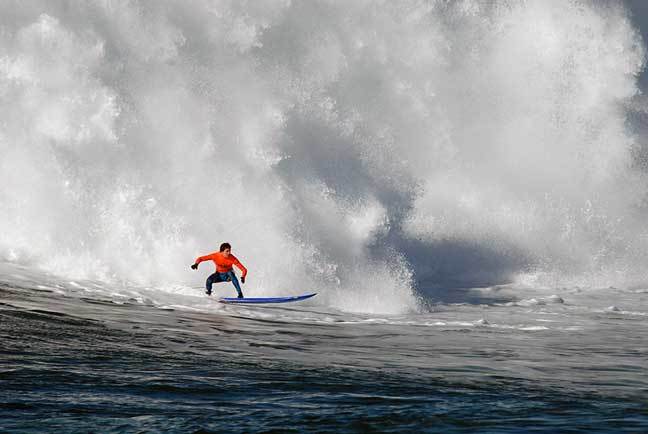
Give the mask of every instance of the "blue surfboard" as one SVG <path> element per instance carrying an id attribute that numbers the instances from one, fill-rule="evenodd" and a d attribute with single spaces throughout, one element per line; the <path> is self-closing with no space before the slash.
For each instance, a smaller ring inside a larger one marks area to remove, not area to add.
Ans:
<path id="1" fill-rule="evenodd" d="M 275 297 L 267 298 L 269 297 L 246 298 L 220 298 L 218 302 L 229 304 L 270 304 L 283 303 L 294 302 L 304 300 L 312 297 L 316 295 L 316 292 L 311 294 L 306 294 L 298 296 L 280 297 Z"/>

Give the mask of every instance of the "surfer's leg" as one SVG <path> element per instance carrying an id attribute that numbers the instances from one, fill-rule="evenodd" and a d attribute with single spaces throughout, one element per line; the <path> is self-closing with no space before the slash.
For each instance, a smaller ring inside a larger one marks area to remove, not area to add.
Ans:
<path id="1" fill-rule="evenodd" d="M 228 276 L 228 280 L 231 280 L 238 293 L 238 298 L 243 298 L 243 294 L 237 277 L 235 273 L 233 271 L 229 271 L 227 274 Z"/>
<path id="2" fill-rule="evenodd" d="M 220 273 L 214 273 L 208 277 L 206 281 L 206 293 L 207 295 L 211 295 L 212 291 L 212 284 L 224 281 L 221 278 Z"/>

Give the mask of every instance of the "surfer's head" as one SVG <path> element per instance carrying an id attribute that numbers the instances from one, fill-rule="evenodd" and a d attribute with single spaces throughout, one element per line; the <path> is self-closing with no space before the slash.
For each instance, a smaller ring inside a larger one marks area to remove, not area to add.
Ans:
<path id="1" fill-rule="evenodd" d="M 231 251 L 231 246 L 229 243 L 225 242 L 226 243 L 222 243 L 220 247 L 220 252 L 223 253 L 223 256 L 227 257 L 230 255 Z"/>

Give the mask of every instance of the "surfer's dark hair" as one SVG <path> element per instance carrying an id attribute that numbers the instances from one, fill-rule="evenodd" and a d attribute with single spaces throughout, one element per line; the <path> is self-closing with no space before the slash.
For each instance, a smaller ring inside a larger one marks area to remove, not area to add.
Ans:
<path id="1" fill-rule="evenodd" d="M 226 243 L 222 243 L 220 247 L 220 252 L 222 252 L 226 250 L 226 249 L 230 249 L 231 251 L 231 245 L 229 243 L 225 242 Z"/>

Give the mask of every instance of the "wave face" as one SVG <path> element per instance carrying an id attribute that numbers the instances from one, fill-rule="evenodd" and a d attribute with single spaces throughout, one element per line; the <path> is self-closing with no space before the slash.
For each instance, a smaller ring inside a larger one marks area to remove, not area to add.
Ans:
<path id="1" fill-rule="evenodd" d="M 249 285 L 257 295 L 319 291 L 323 303 L 346 310 L 395 313 L 417 310 L 417 289 L 498 283 L 514 280 L 543 284 L 621 285 L 644 280 L 648 233 L 646 222 L 646 175 L 637 156 L 637 140 L 626 125 L 645 57 L 642 42 L 623 7 L 585 1 L 502 2 L 492 5 L 479 1 L 327 2 L 299 1 L 251 2 L 228 1 L 152 2 L 117 1 L 73 2 L 3 2 L 0 6 L 0 255 L 7 261 L 30 265 L 64 276 L 157 285 L 198 279 L 187 267 L 196 258 L 228 240 L 251 272 Z"/>

